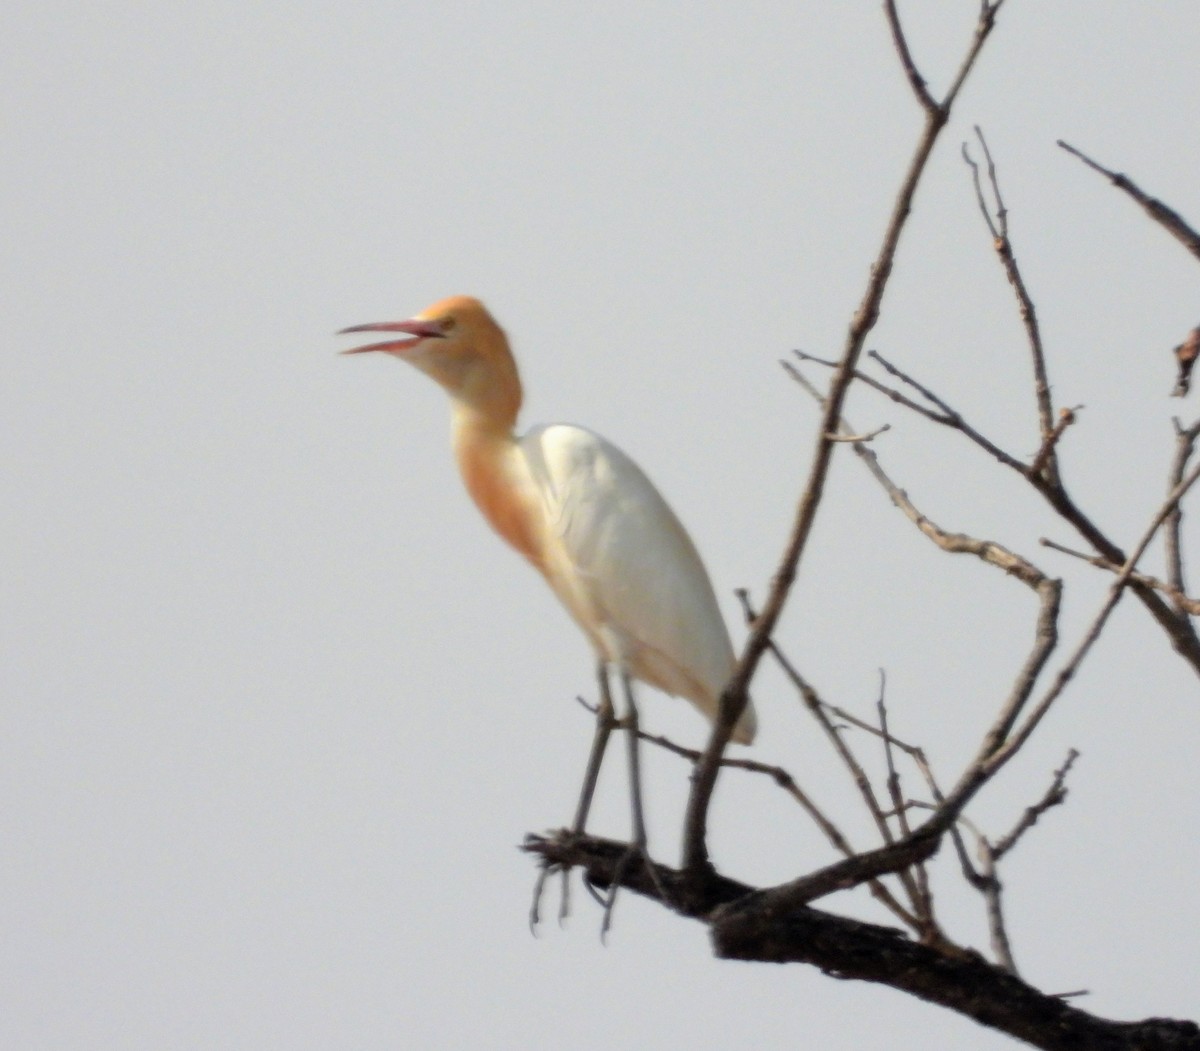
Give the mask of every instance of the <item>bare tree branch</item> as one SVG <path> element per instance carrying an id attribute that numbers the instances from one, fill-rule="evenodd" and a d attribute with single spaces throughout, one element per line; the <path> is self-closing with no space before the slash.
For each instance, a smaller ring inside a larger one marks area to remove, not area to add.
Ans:
<path id="1" fill-rule="evenodd" d="M 801 697 L 806 708 L 816 721 L 848 772 L 884 843 L 896 842 L 887 821 L 887 817 L 875 794 L 866 771 L 829 717 L 830 706 L 821 700 L 817 692 L 772 639 L 768 649 Z M 903 885 L 913 911 L 904 913 L 903 919 L 925 937 L 933 937 L 933 928 L 928 919 L 922 915 L 922 900 L 917 883 L 906 871 L 898 870 L 896 874 Z M 738 594 L 748 621 L 755 622 L 756 613 L 745 590 L 740 588 Z M 857 856 L 857 852 L 842 850 L 847 858 Z M 839 842 L 846 842 L 845 837 L 838 832 Z M 869 880 L 869 884 L 883 886 L 875 880 Z M 836 828 L 829 821 L 830 829 Z"/>
<path id="2" fill-rule="evenodd" d="M 1057 145 L 1076 157 L 1089 167 L 1108 178 L 1112 184 L 1123 191 L 1139 204 L 1148 215 L 1181 243 L 1196 257 L 1200 260 L 1200 234 L 1175 211 L 1156 198 L 1147 194 L 1125 175 L 1106 168 L 1075 147 L 1062 140 L 1058 140 Z"/>
<path id="3" fill-rule="evenodd" d="M 1167 499 L 1155 514 L 1139 542 L 1122 567 L 1110 588 L 1108 597 L 1067 663 L 1059 670 L 1049 691 L 1029 714 L 1023 724 L 989 755 L 980 755 L 979 774 L 990 776 L 1020 749 L 1078 669 L 1083 660 L 1099 636 L 1127 586 L 1133 588 L 1131 577 L 1138 561 L 1172 510 L 1200 476 L 1200 463 L 1173 488 Z"/>
<path id="4" fill-rule="evenodd" d="M 707 813 L 720 768 L 719 761 L 748 699 L 748 686 L 786 603 L 822 497 L 835 444 L 828 436 L 837 432 L 842 407 L 867 336 L 875 326 L 901 236 L 911 211 L 913 199 L 931 153 L 950 115 L 954 102 L 991 31 L 1004 0 L 982 3 L 973 37 L 954 80 L 939 105 L 924 103 L 926 123 L 901 185 L 864 296 L 850 324 L 839 366 L 834 375 L 818 433 L 808 481 L 798 504 L 795 522 L 758 621 L 753 627 L 730 683 L 726 686 L 705 752 L 695 771 L 684 822 L 684 868 L 702 881 L 711 868 L 706 841 Z M 884 0 L 890 26 L 899 25 L 893 0 Z"/>
<path id="5" fill-rule="evenodd" d="M 982 187 L 979 167 L 971 157 L 967 145 L 963 144 L 963 155 L 972 172 L 978 204 L 993 238 L 993 244 L 1018 301 L 1019 313 L 1025 329 L 1031 353 L 1034 377 L 1034 389 L 1043 444 L 1041 452 L 1030 469 L 1036 473 L 1045 470 L 1050 478 L 1057 479 L 1057 463 L 1054 454 L 1054 441 L 1050 439 L 1053 429 L 1053 407 L 1041 334 L 1035 307 L 1019 268 L 1008 232 L 1008 212 L 1003 202 L 995 164 L 981 129 L 975 125 L 975 132 L 986 162 L 989 182 L 995 204 L 995 221 L 993 221 Z"/>
<path id="6" fill-rule="evenodd" d="M 1012 830 L 993 845 L 992 854 L 995 859 L 999 860 L 1013 849 L 1017 843 L 1037 822 L 1046 811 L 1064 803 L 1067 794 L 1065 780 L 1079 755 L 1078 750 L 1070 749 L 1064 762 L 1055 772 L 1051 783 L 1044 795 L 1038 802 L 1027 808 Z"/>
<path id="7" fill-rule="evenodd" d="M 1079 405 L 1070 408 L 1060 409 L 1058 420 L 1050 431 L 1044 434 L 1042 445 L 1029 467 L 1029 474 L 1040 475 L 1045 471 L 1052 472 L 1047 476 L 1056 481 L 1058 477 L 1055 452 L 1058 443 L 1067 428 L 1076 422 L 1079 413 L 1085 406 Z"/>
<path id="8" fill-rule="evenodd" d="M 1170 598 L 1178 610 L 1193 615 L 1200 615 L 1200 600 L 1193 599 L 1179 592 L 1169 583 L 1151 575 L 1137 572 L 1130 575 L 1131 583 L 1137 583 L 1165 594 Z M 1112 573 L 1120 572 L 1121 566 L 1100 557 L 1081 552 L 1046 538 L 1041 538 L 1040 543 L 1047 548 L 1066 554 Z"/>
<path id="9" fill-rule="evenodd" d="M 1046 811 L 1063 803 L 1066 797 L 1065 779 L 1079 753 L 1071 748 L 1065 761 L 1055 773 L 1050 786 L 1039 801 L 1027 808 L 1011 831 L 995 843 L 963 818 L 959 822 L 970 828 L 976 840 L 980 866 L 977 871 L 968 864 L 965 873 L 969 882 L 984 897 L 992 947 L 1000 966 L 1012 974 L 1018 973 L 1005 921 L 1002 897 L 1003 886 L 997 871 L 997 864 L 1035 824 Z"/>
<path id="10" fill-rule="evenodd" d="M 898 391 L 885 385 L 868 374 L 855 370 L 854 379 L 880 392 L 893 401 L 917 413 L 925 416 L 934 422 L 945 425 L 954 425 L 953 419 L 919 404 Z M 815 363 L 831 369 L 837 368 L 838 362 L 829 361 L 796 349 L 793 353 L 801 360 Z M 781 360 L 780 364 L 797 382 L 805 382 L 796 368 L 789 361 Z M 818 401 L 823 402 L 824 396 L 818 394 Z"/>
<path id="11" fill-rule="evenodd" d="M 1036 473 L 1017 459 L 999 448 L 970 425 L 938 395 L 872 351 L 870 356 L 941 409 L 944 415 L 941 419 L 924 412 L 928 418 L 957 430 L 1002 463 L 1020 473 L 1062 519 L 1074 528 L 1107 562 L 1124 566 L 1127 556 L 1073 501 L 1060 478 L 1052 479 L 1041 473 Z M 1186 613 L 1171 608 L 1151 587 L 1139 581 L 1135 575 L 1129 584 L 1138 599 L 1163 629 L 1176 652 L 1200 675 L 1200 638 Z"/>
<path id="12" fill-rule="evenodd" d="M 1046 789 L 998 839 L 971 823 L 965 809 L 1032 737 L 1100 640 L 1126 590 L 1132 591 L 1165 632 L 1178 653 L 1200 676 L 1200 639 L 1190 618 L 1200 607 L 1186 592 L 1182 500 L 1200 477 L 1195 447 L 1200 438 L 1200 420 L 1187 429 L 1178 423 L 1166 497 L 1128 555 L 1073 501 L 1060 474 L 1059 447 L 1082 407 L 1055 409 L 1038 315 L 1014 251 L 995 161 L 980 128 L 975 129 L 981 162 L 963 145 L 978 204 L 1017 304 L 1030 354 L 1039 439 L 1032 457 L 1003 450 L 928 386 L 872 350 L 868 354 L 892 379 L 880 381 L 859 369 L 867 340 L 875 326 L 918 184 L 959 93 L 1005 0 L 980 0 L 974 35 L 943 99 L 939 102 L 922 75 L 899 17 L 896 0 L 882 2 L 904 77 L 925 117 L 864 292 L 835 362 L 795 353 L 832 371 L 828 391 L 818 391 L 791 361 L 783 367 L 820 402 L 820 418 L 808 475 L 784 550 L 760 612 L 740 593 L 751 626 L 747 643 L 722 695 L 710 738 L 700 752 L 636 730 L 638 736 L 692 764 L 692 784 L 684 820 L 682 862 L 678 870 L 652 861 L 629 865 L 629 845 L 567 831 L 527 839 L 525 849 L 539 858 L 543 874 L 581 866 L 588 887 L 606 889 L 606 921 L 616 889 L 621 886 L 708 925 L 717 956 L 734 959 L 808 963 L 838 977 L 876 981 L 949 1008 L 1044 1049 L 1200 1049 L 1200 1029 L 1192 1022 L 1155 1018 L 1124 1024 L 1093 1016 L 1039 991 L 1019 979 L 1006 919 L 1000 864 L 1048 811 L 1066 800 L 1066 778 L 1078 754 L 1072 749 Z M 949 791 L 943 791 L 923 750 L 895 736 L 882 672 L 874 722 L 827 703 L 789 660 L 774 637 L 823 499 L 834 450 L 847 443 L 899 511 L 941 552 L 969 555 L 1015 578 L 1037 596 L 1030 641 L 989 725 Z M 1106 594 L 1070 650 L 1056 659 L 1063 586 L 1028 559 L 993 540 L 947 530 L 927 517 L 886 472 L 870 443 L 889 426 L 857 433 L 842 416 L 847 392 L 857 380 L 909 411 L 957 432 L 1024 480 L 1092 548 L 1089 554 L 1042 541 L 1113 575 Z M 772 779 L 802 808 L 841 858 L 773 886 L 758 889 L 719 873 L 708 856 L 707 814 L 721 769 L 739 769 Z M 858 854 L 834 812 L 815 802 L 783 767 L 723 755 L 759 664 L 768 653 L 778 663 L 848 774 L 879 844 Z M 982 896 L 995 962 L 955 944 L 938 926 L 928 863 L 949 838 L 964 878 Z M 821 897 L 864 886 L 912 933 L 834 915 L 812 907 Z M 1107 177 L 1200 257 L 1200 237 L 1173 211 L 1063 142 L 1059 145 Z M 1137 568 L 1160 529 L 1166 554 L 1165 582 Z M 1180 389 L 1200 352 L 1177 347 Z M 855 730 L 872 735 L 868 750 Z M 1078 428 L 1071 447 L 1083 445 Z"/>
<path id="13" fill-rule="evenodd" d="M 877 701 L 877 710 L 887 772 L 886 782 L 895 815 L 903 836 L 911 838 L 912 830 L 908 820 L 907 809 L 901 787 L 901 780 L 894 761 L 893 739 L 889 731 L 885 696 L 886 674 L 880 670 L 880 691 Z M 935 919 L 932 892 L 926 867 L 922 861 L 913 867 L 913 880 L 915 887 L 910 891 L 921 926 L 921 934 L 926 942 L 943 940 L 943 936 Z"/>
<path id="14" fill-rule="evenodd" d="M 1001 449 L 966 421 L 964 417 L 945 402 L 941 397 L 883 357 L 878 351 L 871 350 L 868 356 L 879 363 L 886 371 L 917 391 L 932 404 L 941 410 L 942 418 L 938 420 L 926 413 L 927 417 L 959 431 L 988 453 L 999 462 L 1022 474 L 1026 473 L 1028 469 L 1020 460 Z"/>
<path id="15" fill-rule="evenodd" d="M 1182 503 L 1177 501 L 1166 521 L 1164 530 L 1165 552 L 1170 593 L 1177 610 L 1183 613 L 1198 614 L 1200 610 L 1194 602 L 1186 599 L 1187 582 L 1185 577 L 1181 534 L 1183 521 Z M 1168 476 L 1168 484 L 1173 487 L 1180 483 L 1200 434 L 1200 419 L 1185 429 L 1175 420 L 1176 448 Z"/>
<path id="16" fill-rule="evenodd" d="M 885 0 L 885 12 L 894 45 L 904 71 L 918 103 L 927 114 L 935 114 L 939 108 L 928 89 L 925 80 L 917 68 L 907 42 L 894 0 Z"/>
<path id="17" fill-rule="evenodd" d="M 996 855 L 987 837 L 975 831 L 980 868 L 974 882 L 984 899 L 991 945 L 999 966 L 1012 975 L 1018 974 L 1004 917 L 1002 890 L 1003 885 L 996 871 Z"/>

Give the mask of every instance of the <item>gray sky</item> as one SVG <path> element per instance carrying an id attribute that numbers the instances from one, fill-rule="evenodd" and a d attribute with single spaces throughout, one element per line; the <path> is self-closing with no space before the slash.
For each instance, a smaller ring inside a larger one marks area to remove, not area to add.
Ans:
<path id="1" fill-rule="evenodd" d="M 515 844 L 570 817 L 592 728 L 572 696 L 593 689 L 587 646 L 540 581 L 483 526 L 453 473 L 442 392 L 392 361 L 336 357 L 335 328 L 403 317 L 452 292 L 483 296 L 513 337 L 528 389 L 526 421 L 580 421 L 608 436 L 640 461 L 694 532 L 740 642 L 734 586 L 763 595 L 789 522 L 817 418 L 776 362 L 794 347 L 836 353 L 919 126 L 877 3 L 521 4 L 78 5 L 42 1 L 9 9 L 0 71 L 3 98 L 4 469 L 0 903 L 1 1045 L 16 1048 L 766 1047 L 988 1049 L 1012 1042 L 895 993 L 792 969 L 713 962 L 702 928 L 624 896 L 607 949 L 584 894 L 568 927 L 525 928 L 534 870 Z M 872 345 L 925 378 L 1005 446 L 1028 455 L 1037 444 L 1021 331 L 957 151 L 973 123 L 983 124 L 1000 166 L 1018 252 L 1041 314 L 1059 403 L 1088 405 L 1063 452 L 1076 497 L 1120 543 L 1133 543 L 1164 492 L 1172 413 L 1170 349 L 1195 322 L 1196 261 L 1053 143 L 1066 137 L 1198 221 L 1195 65 L 1200 26 L 1194 3 L 1012 0 L 932 164 Z M 1133 602 L 1034 743 L 970 813 L 997 834 L 1041 791 L 1069 745 L 1082 749 L 1068 806 L 1049 815 L 1004 870 L 1015 953 L 1029 980 L 1050 991 L 1089 988 L 1084 1007 L 1115 1018 L 1198 1012 L 1198 688 Z M 936 555 L 845 455 L 779 638 L 828 699 L 868 714 L 885 667 L 894 729 L 925 745 L 948 782 L 979 739 L 1031 637 L 1033 605 L 1024 589 L 977 564 Z M 1019 486 L 950 437 L 861 392 L 849 416 L 862 429 L 894 424 L 877 449 L 898 481 L 941 525 L 997 538 L 1071 581 L 1063 632 L 1072 644 L 1105 584 L 1035 544 L 1040 535 L 1072 540 Z M 727 777 L 713 818 L 716 861 L 747 881 L 774 882 L 832 860 L 818 833 L 765 782 Z M 846 782 L 780 679 L 767 670 L 754 687 L 763 731 L 753 754 L 788 766 L 862 844 L 869 841 Z M 940 87 L 958 60 L 976 3 L 905 4 L 921 68 Z M 687 769 L 656 753 L 647 769 L 651 844 L 673 860 Z M 983 945 L 982 910 L 944 865 L 935 885 L 952 936 Z M 697 745 L 705 728 L 687 704 L 645 695 L 647 726 Z M 594 827 L 615 836 L 627 831 L 623 770 L 614 756 Z"/>

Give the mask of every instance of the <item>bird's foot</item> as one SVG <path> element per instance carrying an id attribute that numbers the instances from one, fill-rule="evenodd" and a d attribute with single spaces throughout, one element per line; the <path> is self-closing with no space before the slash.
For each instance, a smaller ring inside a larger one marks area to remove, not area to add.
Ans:
<path id="1" fill-rule="evenodd" d="M 558 867 L 552 864 L 544 864 L 539 871 L 534 885 L 528 919 L 531 934 L 536 937 L 541 920 L 540 906 L 547 880 Z M 559 912 L 561 923 L 567 909 L 566 898 L 566 870 L 562 870 L 564 875 L 564 893 Z"/>
<path id="2" fill-rule="evenodd" d="M 569 877 L 572 867 L 581 867 L 584 888 L 602 909 L 601 940 L 604 941 L 612 923 L 616 899 L 622 884 L 636 885 L 641 893 L 649 893 L 670 906 L 673 899 L 649 853 L 646 841 L 637 839 L 625 844 L 609 841 L 590 841 L 587 836 L 569 829 L 561 829 L 547 837 L 529 836 L 526 840 L 526 850 L 534 843 L 534 853 L 540 854 L 540 868 L 534 885 L 529 915 L 530 930 L 536 937 L 542 918 L 542 903 L 548 882 L 555 873 L 561 875 L 561 892 L 558 914 L 559 926 L 564 925 L 571 908 Z M 616 862 L 610 866 L 601 865 L 600 883 L 589 877 L 589 866 L 571 856 L 571 847 L 578 839 L 597 845 Z M 645 877 L 630 867 L 644 865 Z"/>
<path id="3" fill-rule="evenodd" d="M 660 900 L 669 904 L 671 899 L 660 877 L 644 841 L 631 843 L 614 868 L 607 892 L 602 902 L 604 908 L 600 934 L 601 942 L 605 941 L 608 932 L 611 928 L 615 901 L 623 879 L 630 865 L 637 861 L 642 862 Z M 585 880 L 585 886 L 600 900 L 594 889 Z"/>
<path id="4" fill-rule="evenodd" d="M 533 890 L 529 916 L 529 924 L 532 935 L 536 936 L 541 920 L 541 903 L 548 880 L 557 872 L 561 877 L 561 891 L 557 918 L 560 927 L 564 925 L 570 914 L 570 877 L 571 865 L 542 858 L 537 878 Z M 561 829 L 547 839 L 563 842 L 581 834 L 576 830 Z M 595 889 L 585 879 L 584 884 L 591 894 L 599 903 L 603 904 L 603 900 Z M 541 841 L 541 837 L 531 836 L 526 840 Z"/>

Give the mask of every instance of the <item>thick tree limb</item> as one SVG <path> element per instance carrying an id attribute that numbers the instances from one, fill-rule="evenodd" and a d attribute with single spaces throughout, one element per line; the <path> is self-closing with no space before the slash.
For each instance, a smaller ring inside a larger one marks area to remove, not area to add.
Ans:
<path id="1" fill-rule="evenodd" d="M 718 957 L 780 963 L 807 963 L 835 977 L 879 982 L 970 1017 L 978 1022 L 1050 1051 L 1143 1051 L 1200 1049 L 1200 1027 L 1189 1021 L 1150 1019 L 1140 1022 L 1118 1022 L 1100 1018 L 1073 1007 L 1060 998 L 1047 995 L 974 953 L 947 954 L 908 940 L 892 930 L 808 908 L 780 912 L 764 908 L 753 895 L 718 909 L 712 919 L 712 939 Z"/>
<path id="2" fill-rule="evenodd" d="M 895 929 L 838 916 L 807 906 L 781 906 L 770 890 L 760 891 L 711 871 L 702 882 L 680 870 L 656 864 L 654 880 L 641 866 L 621 866 L 626 844 L 563 831 L 551 837 L 528 837 L 523 849 L 539 857 L 543 865 L 583 867 L 590 882 L 604 888 L 620 871 L 621 886 L 660 901 L 657 882 L 671 900 L 662 902 L 680 914 L 709 924 L 715 953 L 719 958 L 776 963 L 802 963 L 818 967 L 831 976 L 880 983 L 955 1011 L 1030 1044 L 1056 1051 L 1200 1051 L 1200 1027 L 1189 1021 L 1165 1019 L 1119 1022 L 1097 1017 L 1068 1004 L 1063 998 L 1047 995 L 971 951 L 944 951 L 914 942 Z"/>

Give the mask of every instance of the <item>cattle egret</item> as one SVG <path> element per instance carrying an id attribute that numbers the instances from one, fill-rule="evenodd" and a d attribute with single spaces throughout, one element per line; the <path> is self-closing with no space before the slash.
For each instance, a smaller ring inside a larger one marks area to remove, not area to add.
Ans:
<path id="1" fill-rule="evenodd" d="M 519 438 L 514 433 L 523 391 L 506 335 L 479 300 L 459 295 L 439 302 L 407 321 L 355 325 L 342 332 L 402 333 L 405 337 L 358 347 L 344 353 L 383 352 L 410 363 L 439 383 L 452 399 L 452 445 L 467 491 L 494 530 L 534 565 L 586 635 L 597 655 L 601 699 L 595 738 L 574 827 L 582 832 L 608 734 L 616 724 L 608 683 L 609 668 L 615 668 L 624 686 L 635 843 L 645 849 L 637 760 L 637 712 L 629 679 L 633 678 L 690 701 L 714 720 L 720 695 L 735 666 L 734 652 L 707 573 L 688 533 L 641 469 L 614 445 L 582 427 L 564 424 L 537 426 Z M 755 712 L 748 704 L 734 730 L 733 740 L 749 745 L 755 734 Z"/>

